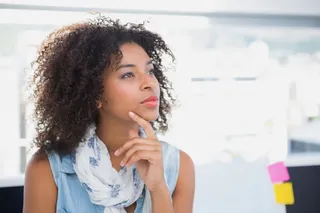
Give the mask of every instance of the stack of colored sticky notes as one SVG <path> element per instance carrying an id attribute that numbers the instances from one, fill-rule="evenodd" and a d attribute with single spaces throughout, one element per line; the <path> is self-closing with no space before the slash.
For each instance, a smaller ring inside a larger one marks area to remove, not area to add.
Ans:
<path id="1" fill-rule="evenodd" d="M 293 187 L 291 182 L 286 182 L 290 180 L 290 178 L 287 167 L 285 166 L 284 162 L 277 162 L 268 166 L 268 172 L 270 176 L 271 181 L 274 187 L 275 198 L 277 203 L 281 204 L 290 205 L 294 204 L 294 196 Z"/>

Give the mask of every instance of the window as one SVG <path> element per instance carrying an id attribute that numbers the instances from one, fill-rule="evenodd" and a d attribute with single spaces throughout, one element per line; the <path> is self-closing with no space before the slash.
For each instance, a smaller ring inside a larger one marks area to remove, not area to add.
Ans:
<path id="1" fill-rule="evenodd" d="M 320 124 L 320 100 L 318 95 L 320 78 L 320 28 L 304 26 L 303 21 L 299 22 L 287 20 L 283 22 L 265 18 L 261 23 L 253 18 L 258 23 L 249 25 L 246 19 L 220 19 L 216 17 L 186 16 L 165 16 L 149 14 L 109 14 L 123 20 L 138 21 L 149 20 L 151 29 L 160 33 L 173 49 L 177 59 L 176 66 L 177 70 L 169 76 L 172 81 L 180 102 L 179 106 L 174 110 L 170 130 L 163 138 L 189 153 L 195 161 L 197 172 L 197 189 L 195 207 L 195 212 L 206 212 L 277 213 L 282 211 L 275 203 L 269 181 L 265 174 L 265 166 L 270 160 L 289 158 L 293 155 L 309 156 L 320 152 L 320 137 L 318 131 Z M 34 127 L 30 121 L 29 116 L 32 109 L 32 101 L 27 100 L 24 88 L 27 76 L 31 73 L 30 62 L 34 59 L 36 47 L 48 33 L 57 27 L 84 18 L 86 14 L 78 12 L 66 12 L 18 11 L 2 10 L 0 16 L 0 66 L 3 76 L 0 80 L 0 97 L 3 102 L 0 106 L 0 133 L 4 138 L 0 143 L 0 164 L 0 176 L 23 173 L 25 164 L 34 150 L 26 153 L 24 147 L 28 147 L 34 132 Z M 226 201 L 232 200 L 236 205 L 226 205 Z M 221 192 L 212 196 L 211 191 Z"/>

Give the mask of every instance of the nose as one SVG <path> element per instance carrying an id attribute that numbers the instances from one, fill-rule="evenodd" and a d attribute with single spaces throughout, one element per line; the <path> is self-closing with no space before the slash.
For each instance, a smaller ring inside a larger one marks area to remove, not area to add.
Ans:
<path id="1" fill-rule="evenodd" d="M 150 91 L 154 90 L 157 84 L 157 81 L 155 77 L 154 76 L 147 73 L 146 74 L 142 74 L 141 79 L 140 89 L 143 91 L 144 90 L 152 90 Z"/>

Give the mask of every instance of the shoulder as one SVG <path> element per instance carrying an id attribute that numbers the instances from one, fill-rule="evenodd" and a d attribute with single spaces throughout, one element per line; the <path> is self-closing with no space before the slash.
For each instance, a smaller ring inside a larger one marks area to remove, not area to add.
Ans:
<path id="1" fill-rule="evenodd" d="M 195 167 L 192 158 L 185 152 L 181 150 L 179 150 L 180 154 L 180 168 L 179 172 L 176 186 L 172 197 L 173 201 L 173 204 L 175 212 L 180 212 L 191 213 L 193 208 L 193 204 L 195 191 Z"/>
<path id="2" fill-rule="evenodd" d="M 195 183 L 195 168 L 194 163 L 191 157 L 185 152 L 181 150 L 180 151 L 180 168 L 178 176 L 177 185 L 178 191 L 182 191 L 187 190 L 192 194 L 194 193 Z"/>
<path id="3" fill-rule="evenodd" d="M 50 163 L 48 157 L 48 156 L 45 152 L 41 151 L 37 151 L 31 158 L 28 163 L 26 170 L 26 177 L 32 176 L 36 176 L 38 174 L 44 174 L 44 175 L 52 173 L 51 172 Z"/>
<path id="4" fill-rule="evenodd" d="M 40 152 L 35 153 L 32 157 L 28 163 L 27 168 L 25 173 L 24 196 L 24 212 L 39 212 L 48 210 L 52 213 L 55 208 L 55 204 L 57 192 L 57 190 L 51 170 L 50 163 L 47 156 L 44 152 Z"/>
<path id="5" fill-rule="evenodd" d="M 180 172 L 182 171 L 189 172 L 189 174 L 192 173 L 194 173 L 194 163 L 191 157 L 185 152 L 181 150 L 179 150 L 180 156 Z"/>
<path id="6" fill-rule="evenodd" d="M 43 182 L 44 183 L 49 183 L 53 182 L 54 184 L 54 179 L 52 173 L 49 158 L 48 160 L 48 155 L 44 152 L 37 151 L 32 157 L 29 161 L 26 168 L 25 175 L 25 183 L 27 186 L 36 182 L 40 181 L 39 183 Z"/>

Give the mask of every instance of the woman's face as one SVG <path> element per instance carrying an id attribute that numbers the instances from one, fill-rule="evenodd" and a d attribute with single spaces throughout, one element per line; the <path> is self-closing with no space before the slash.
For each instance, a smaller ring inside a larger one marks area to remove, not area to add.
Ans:
<path id="1" fill-rule="evenodd" d="M 141 46 L 134 43 L 128 43 L 122 45 L 120 49 L 123 55 L 122 59 L 118 67 L 114 70 L 106 70 L 106 76 L 103 81 L 104 91 L 102 105 L 100 109 L 102 116 L 105 115 L 126 120 L 130 119 L 128 113 L 131 111 L 139 115 L 147 121 L 155 121 L 159 115 L 159 103 L 160 89 L 158 81 L 153 73 L 154 68 L 150 58 Z"/>

